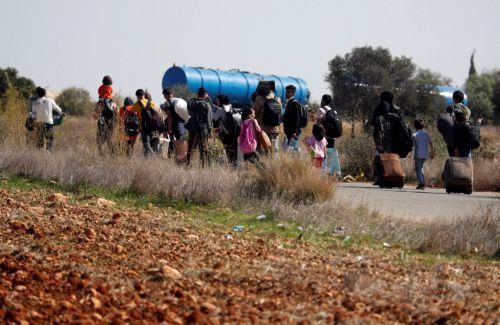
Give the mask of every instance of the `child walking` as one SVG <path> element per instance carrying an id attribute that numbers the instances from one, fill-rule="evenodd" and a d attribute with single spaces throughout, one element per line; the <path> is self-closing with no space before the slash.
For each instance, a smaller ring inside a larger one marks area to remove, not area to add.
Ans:
<path id="1" fill-rule="evenodd" d="M 323 128 L 319 124 L 314 124 L 312 130 L 312 136 L 307 137 L 304 142 L 307 146 L 309 152 L 311 156 L 312 165 L 316 168 L 321 169 L 323 164 L 323 161 L 326 157 L 326 151 L 327 141 L 325 137 L 325 133 Z"/>
<path id="2" fill-rule="evenodd" d="M 418 118 L 414 120 L 414 126 L 417 131 L 413 134 L 414 150 L 415 170 L 418 181 L 418 185 L 416 189 L 425 189 L 424 165 L 425 161 L 429 159 L 433 159 L 434 155 L 433 143 L 432 142 L 430 136 L 427 132 L 423 130 L 425 126 L 421 119 Z"/>
<path id="3" fill-rule="evenodd" d="M 257 137 L 257 133 L 262 131 L 258 123 L 255 119 L 255 111 L 251 108 L 244 110 L 242 116 L 241 128 L 239 142 L 240 149 L 243 154 L 244 161 L 249 161 L 253 163 L 257 162 L 259 158 L 257 151 L 258 142 Z"/>

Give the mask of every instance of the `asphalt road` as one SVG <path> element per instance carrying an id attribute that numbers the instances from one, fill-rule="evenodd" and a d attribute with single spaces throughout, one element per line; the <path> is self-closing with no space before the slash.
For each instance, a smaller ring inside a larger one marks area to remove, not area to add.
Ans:
<path id="1" fill-rule="evenodd" d="M 444 189 L 436 189 L 416 190 L 414 186 L 406 186 L 402 189 L 384 189 L 365 183 L 341 183 L 337 185 L 336 196 L 341 202 L 347 203 L 353 206 L 366 205 L 370 210 L 374 210 L 386 215 L 408 218 L 415 220 L 424 220 L 430 218 L 450 218 L 474 214 L 488 206 L 492 207 L 494 213 L 500 213 L 500 194 L 491 192 L 476 192 L 471 195 L 459 194 L 447 194 Z"/>

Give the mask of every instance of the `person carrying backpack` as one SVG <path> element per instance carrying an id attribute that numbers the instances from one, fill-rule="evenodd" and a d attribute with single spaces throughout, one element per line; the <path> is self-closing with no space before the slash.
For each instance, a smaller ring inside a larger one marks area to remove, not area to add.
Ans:
<path id="1" fill-rule="evenodd" d="M 402 117 L 401 111 L 399 107 L 393 104 L 394 95 L 388 91 L 383 91 L 380 96 L 380 102 L 376 107 L 372 116 L 371 122 L 374 128 L 373 135 L 376 148 L 376 153 L 373 164 L 374 173 L 376 180 L 373 185 L 386 186 L 385 181 L 381 181 L 382 172 L 384 163 L 397 164 L 398 175 L 393 175 L 398 181 L 391 185 L 397 185 L 402 188 L 404 181 L 404 177 L 399 172 L 403 170 L 399 158 L 406 158 L 413 147 L 412 132 L 410 128 L 406 126 Z"/>
<path id="2" fill-rule="evenodd" d="M 267 134 L 271 142 L 272 148 L 272 152 L 268 153 L 273 153 L 275 158 L 277 158 L 279 154 L 279 135 L 281 131 L 282 117 L 282 106 L 281 99 L 275 95 L 274 86 L 272 82 L 270 87 L 258 87 L 253 106 L 258 123 Z"/>
<path id="3" fill-rule="evenodd" d="M 189 118 L 187 111 L 187 104 L 183 99 L 174 97 L 173 89 L 169 88 L 163 89 L 163 94 L 166 101 L 160 106 L 162 111 L 166 114 L 167 118 L 166 117 L 167 132 L 171 141 L 169 143 L 168 153 L 169 157 L 175 157 L 175 162 L 180 163 L 185 160 L 187 153 L 187 140 L 188 132 L 185 126 L 186 122 Z"/>
<path id="4" fill-rule="evenodd" d="M 235 166 L 237 165 L 238 145 L 238 139 L 240 132 L 240 122 L 236 120 L 233 110 L 228 97 L 222 94 L 217 96 L 215 107 L 216 109 L 212 120 L 219 123 L 218 130 L 219 137 L 224 147 L 229 164 Z"/>
<path id="5" fill-rule="evenodd" d="M 190 165 L 192 156 L 195 148 L 199 148 L 201 166 L 205 166 L 206 162 L 210 166 L 210 159 L 208 151 L 208 140 L 212 127 L 212 105 L 207 91 L 204 87 L 198 88 L 197 97 L 192 99 L 188 102 L 189 119 L 185 126 L 189 132 L 187 160 L 187 164 Z"/>
<path id="6" fill-rule="evenodd" d="M 469 121 L 465 112 L 463 111 L 455 111 L 455 122 L 453 126 L 453 157 L 472 157 L 472 149 L 477 149 L 480 145 L 480 132 L 478 126 L 473 126 Z"/>
<path id="7" fill-rule="evenodd" d="M 136 113 L 140 123 L 140 132 L 143 145 L 143 151 L 145 158 L 153 155 L 159 151 L 159 140 L 158 133 L 165 131 L 159 107 L 150 99 L 146 97 L 146 92 L 142 89 L 138 89 L 136 92 L 137 101 L 130 111 Z"/>
<path id="8" fill-rule="evenodd" d="M 32 113 L 35 123 L 34 127 L 36 138 L 36 148 L 40 149 L 44 149 L 51 153 L 54 139 L 54 133 L 53 129 L 54 121 L 54 112 L 64 116 L 64 114 L 61 109 L 52 98 L 46 98 L 46 89 L 39 87 L 36 90 L 38 98 L 32 103 Z"/>
<path id="9" fill-rule="evenodd" d="M 102 81 L 101 85 L 98 89 L 99 100 L 96 104 L 95 111 L 95 117 L 97 120 L 96 141 L 99 153 L 104 156 L 105 150 L 104 146 L 108 148 L 109 153 L 114 154 L 115 148 L 113 141 L 114 126 L 116 121 L 117 112 L 118 110 L 116 105 L 112 100 L 113 92 L 111 76 L 105 76 Z"/>
<path id="10" fill-rule="evenodd" d="M 296 99 L 295 100 L 296 87 L 292 85 L 285 86 L 285 94 L 287 101 L 285 112 L 283 118 L 283 122 L 284 132 L 286 136 L 285 146 L 284 144 L 285 149 L 291 148 L 295 151 L 300 151 L 299 146 L 299 138 L 301 133 L 301 129 L 307 126 L 308 118 L 308 113 L 306 108 Z"/>
<path id="11" fill-rule="evenodd" d="M 324 171 L 339 178 L 341 177 L 341 171 L 338 151 L 335 147 L 335 139 L 342 136 L 342 123 L 338 114 L 335 110 L 332 109 L 332 97 L 326 93 L 322 98 L 321 105 L 318 109 L 316 115 L 316 121 L 318 125 L 322 125 L 325 131 L 325 135 L 327 142 L 327 154 L 323 166 Z"/>
<path id="12" fill-rule="evenodd" d="M 444 140 L 447 145 L 448 155 L 452 158 L 455 154 L 455 147 L 453 141 L 453 132 L 455 121 L 456 112 L 460 112 L 464 116 L 466 120 L 469 120 L 471 114 L 469 108 L 463 104 L 464 98 L 465 97 L 463 92 L 456 90 L 452 96 L 453 100 L 453 104 L 446 108 L 446 113 L 440 116 L 437 121 L 437 126 L 438 130 L 442 135 Z"/>
<path id="13" fill-rule="evenodd" d="M 119 113 L 119 120 L 121 127 L 122 139 L 127 156 L 132 156 L 133 152 L 133 148 L 138 137 L 140 133 L 140 122 L 137 113 L 133 111 L 133 107 L 134 103 L 130 97 L 126 97 L 124 101 L 124 106 L 120 108 Z"/>

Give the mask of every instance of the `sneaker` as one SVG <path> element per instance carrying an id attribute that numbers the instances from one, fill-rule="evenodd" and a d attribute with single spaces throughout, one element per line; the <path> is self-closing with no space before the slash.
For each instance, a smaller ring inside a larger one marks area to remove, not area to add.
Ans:
<path id="1" fill-rule="evenodd" d="M 424 190 L 425 189 L 425 185 L 424 184 L 420 184 L 415 188 L 418 190 Z"/>

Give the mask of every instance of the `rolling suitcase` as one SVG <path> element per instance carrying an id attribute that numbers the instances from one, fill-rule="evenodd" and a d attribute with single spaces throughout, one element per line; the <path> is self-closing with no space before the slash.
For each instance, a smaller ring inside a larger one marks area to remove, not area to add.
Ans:
<path id="1" fill-rule="evenodd" d="M 378 184 L 381 188 L 390 188 L 395 187 L 402 188 L 404 184 L 405 173 L 398 154 L 386 153 L 388 154 L 381 154 L 374 158 L 374 171 L 377 176 L 377 180 Z"/>
<path id="2" fill-rule="evenodd" d="M 442 177 L 445 184 L 446 192 L 449 193 L 458 193 L 471 194 L 473 190 L 473 168 L 472 159 L 469 157 L 449 157 L 445 164 L 445 166 Z"/>

